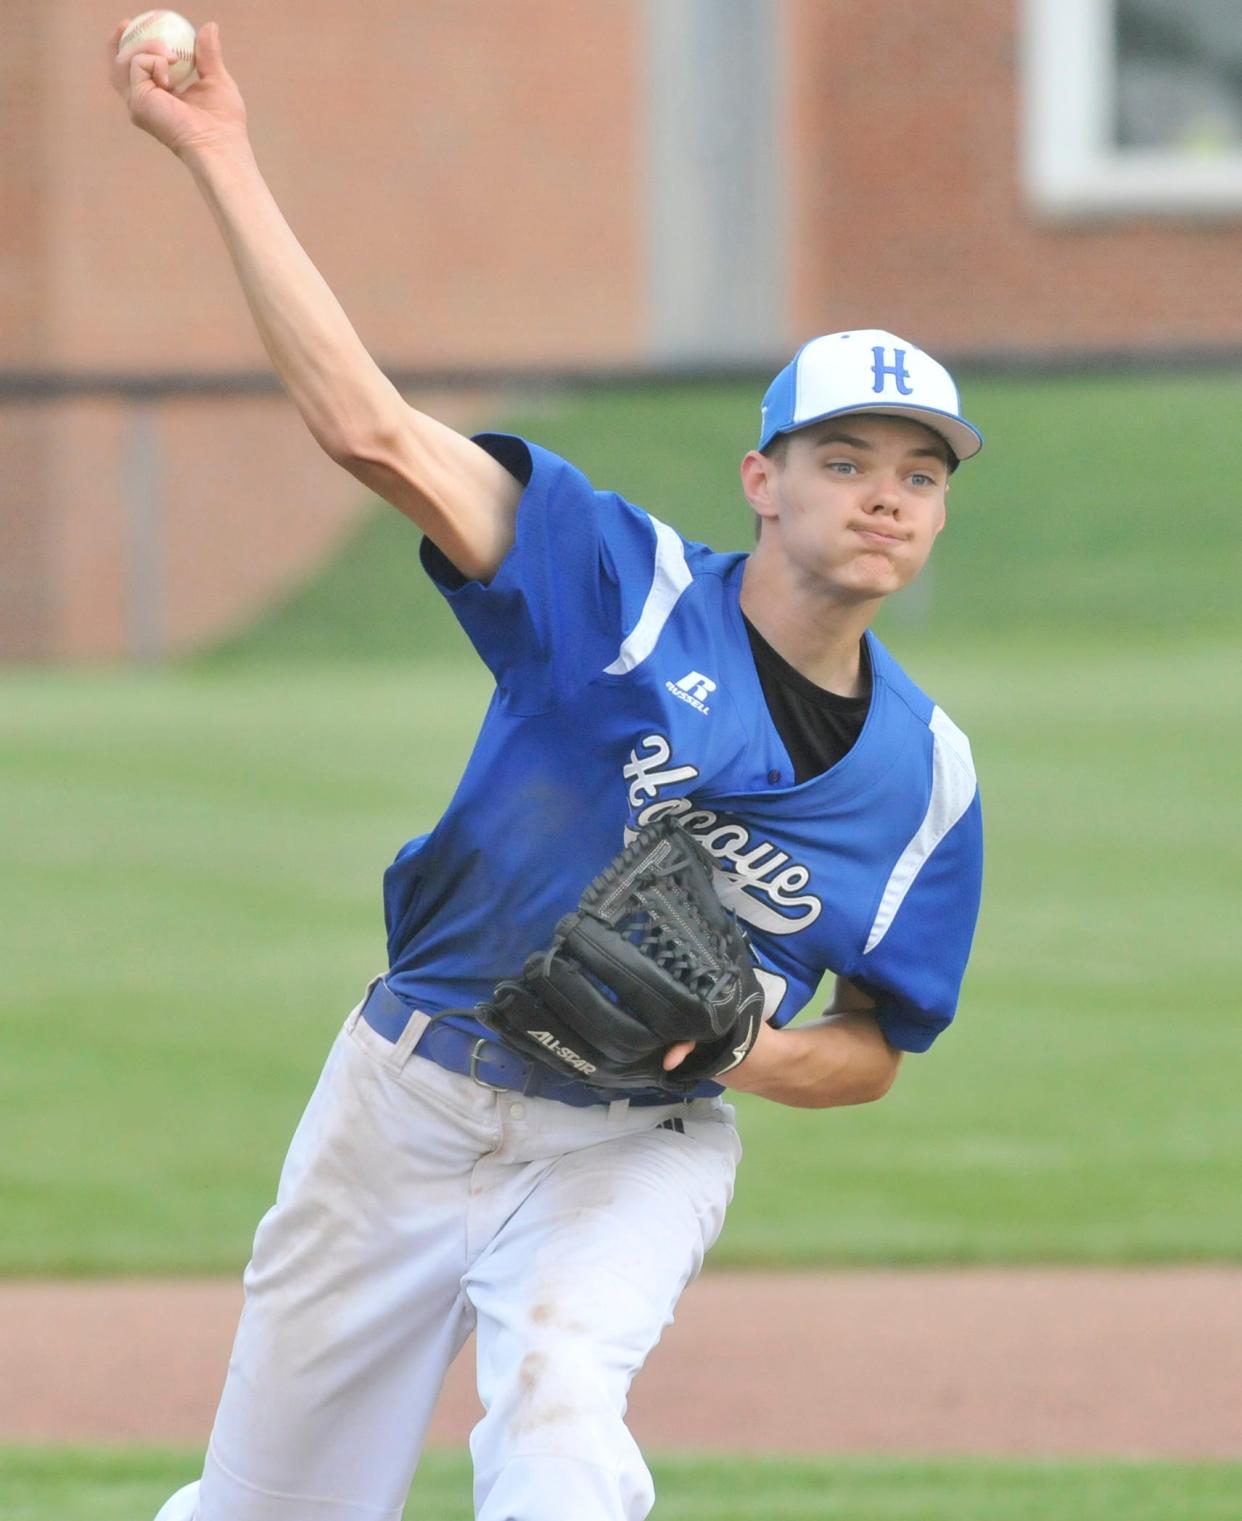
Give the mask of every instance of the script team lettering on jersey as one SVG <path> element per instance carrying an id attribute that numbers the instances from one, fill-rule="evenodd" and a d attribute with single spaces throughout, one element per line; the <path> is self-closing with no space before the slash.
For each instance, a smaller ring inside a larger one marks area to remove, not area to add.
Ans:
<path id="1" fill-rule="evenodd" d="M 636 811 L 639 830 L 662 817 L 674 817 L 713 857 L 730 865 L 716 868 L 716 888 L 726 906 L 742 921 L 776 935 L 792 934 L 816 921 L 824 907 L 817 895 L 803 893 L 811 878 L 810 870 L 764 839 L 755 840 L 753 831 L 737 820 L 725 820 L 714 810 L 696 806 L 692 799 L 681 795 L 661 799 L 660 792 L 693 780 L 699 775 L 694 765 L 676 765 L 669 740 L 659 734 L 649 734 L 642 739 L 642 751 L 632 749 L 623 773 L 629 784 L 629 802 Z M 634 830 L 627 830 L 627 839 L 633 838 Z"/>

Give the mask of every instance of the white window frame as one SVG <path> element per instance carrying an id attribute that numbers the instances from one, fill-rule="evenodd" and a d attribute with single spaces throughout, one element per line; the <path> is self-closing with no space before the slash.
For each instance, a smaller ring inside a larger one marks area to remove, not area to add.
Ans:
<path id="1" fill-rule="evenodd" d="M 1242 212 L 1242 151 L 1206 160 L 1174 152 L 1117 149 L 1110 139 L 1117 66 L 1113 49 L 1115 0 L 1023 0 L 1021 63 L 1021 155 L 1024 186 L 1038 209 L 1054 216 L 1149 213 L 1218 215 Z"/>

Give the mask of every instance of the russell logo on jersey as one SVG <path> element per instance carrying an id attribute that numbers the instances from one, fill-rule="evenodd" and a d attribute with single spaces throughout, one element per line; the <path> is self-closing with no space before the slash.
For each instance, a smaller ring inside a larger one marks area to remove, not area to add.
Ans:
<path id="1" fill-rule="evenodd" d="M 702 714 L 707 715 L 711 712 L 705 699 L 717 689 L 717 682 L 696 671 L 692 671 L 676 682 L 665 681 L 665 688 L 674 696 L 685 702 Z"/>

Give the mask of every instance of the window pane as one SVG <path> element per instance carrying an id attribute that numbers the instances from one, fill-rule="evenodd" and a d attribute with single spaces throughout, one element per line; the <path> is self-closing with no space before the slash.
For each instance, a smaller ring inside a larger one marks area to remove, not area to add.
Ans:
<path id="1" fill-rule="evenodd" d="M 1178 151 L 1206 158 L 1242 150 L 1242 0 L 1116 0 L 1117 77 L 1115 143 L 1121 149 Z"/>

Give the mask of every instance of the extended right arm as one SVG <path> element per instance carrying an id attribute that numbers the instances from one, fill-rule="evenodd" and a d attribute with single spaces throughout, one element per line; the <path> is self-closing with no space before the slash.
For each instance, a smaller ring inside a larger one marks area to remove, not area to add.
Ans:
<path id="1" fill-rule="evenodd" d="M 126 101 L 133 121 L 175 152 L 189 168 L 221 231 L 261 338 L 284 385 L 318 443 L 336 461 L 413 520 L 465 576 L 488 581 L 512 544 L 520 485 L 484 450 L 443 424 L 409 407 L 371 358 L 330 289 L 288 226 L 261 174 L 248 139 L 242 98 L 221 60 L 218 29 L 213 22 L 200 30 L 196 58 L 200 81 L 180 98 L 166 90 L 166 67 L 160 52 L 141 53 L 113 63 L 113 82 Z"/>

